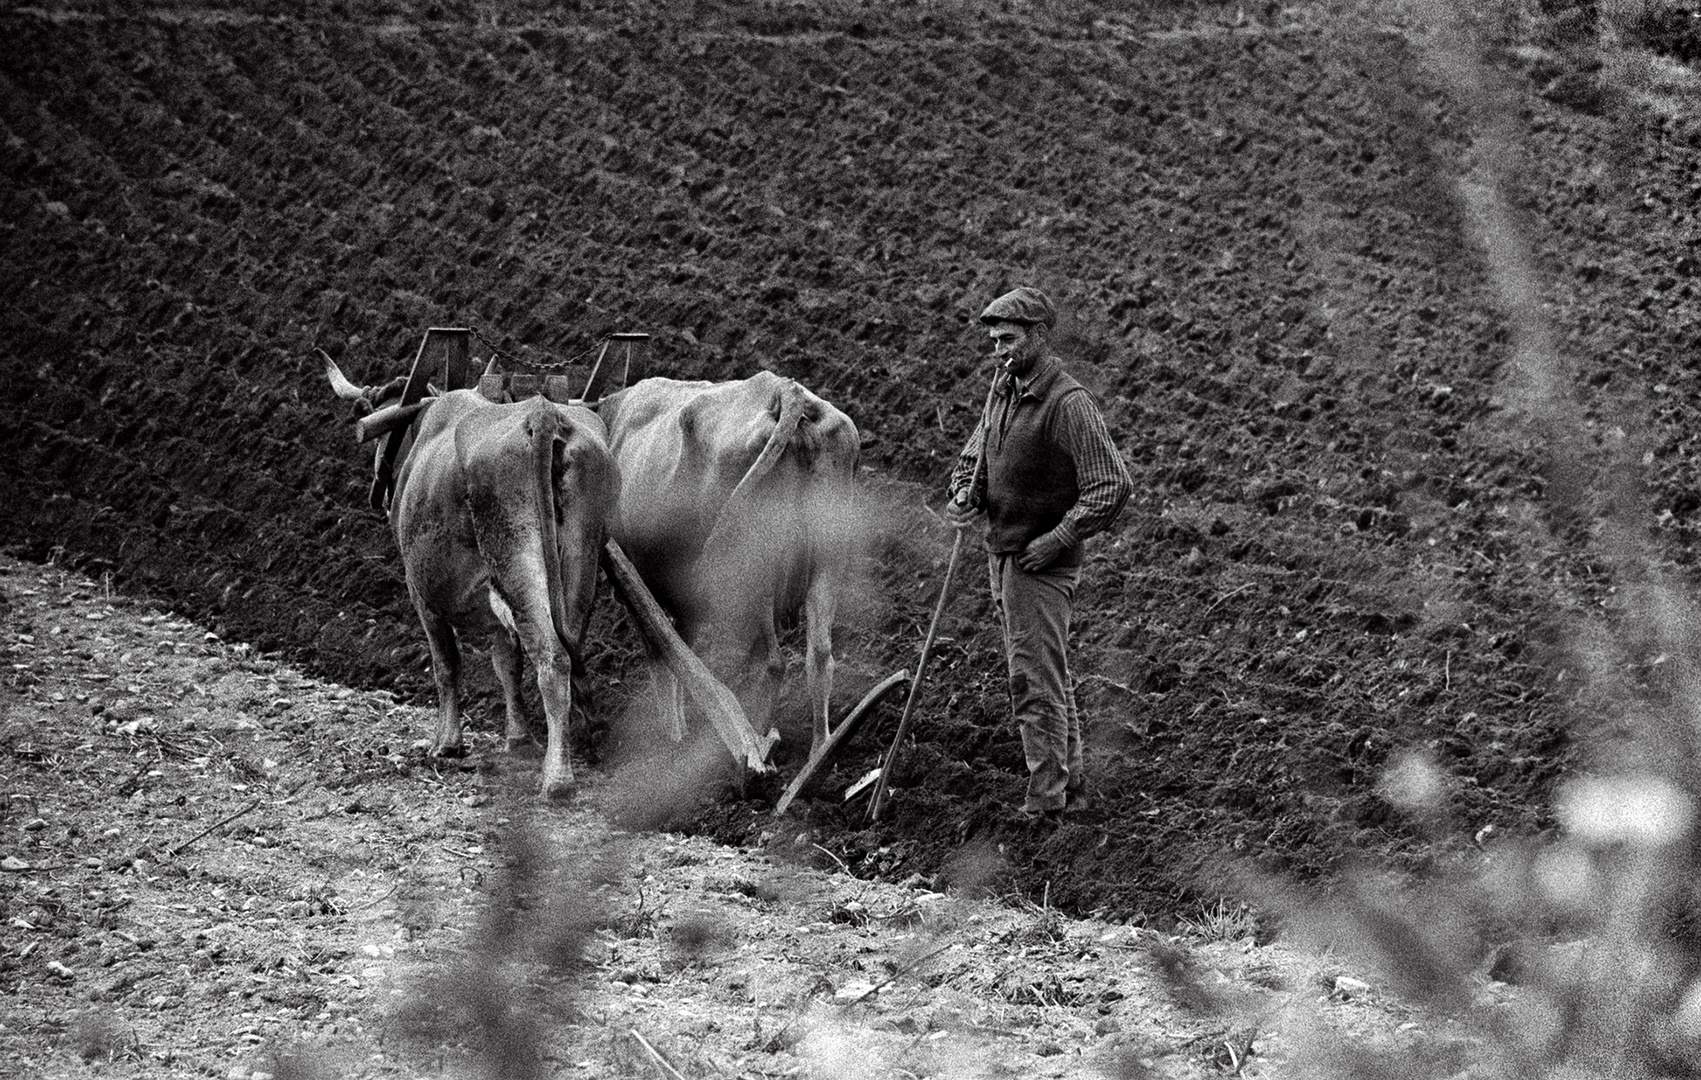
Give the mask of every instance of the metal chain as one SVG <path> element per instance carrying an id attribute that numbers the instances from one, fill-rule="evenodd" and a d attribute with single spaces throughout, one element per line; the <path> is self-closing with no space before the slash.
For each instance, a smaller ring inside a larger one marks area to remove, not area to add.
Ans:
<path id="1" fill-rule="evenodd" d="M 570 368 L 581 366 L 583 362 L 597 346 L 593 346 L 574 356 L 565 360 L 554 359 L 550 361 L 542 362 L 528 360 L 503 351 L 475 327 L 470 327 L 472 334 L 492 351 L 492 355 L 499 357 L 531 373 L 548 375 L 563 373 Z"/>

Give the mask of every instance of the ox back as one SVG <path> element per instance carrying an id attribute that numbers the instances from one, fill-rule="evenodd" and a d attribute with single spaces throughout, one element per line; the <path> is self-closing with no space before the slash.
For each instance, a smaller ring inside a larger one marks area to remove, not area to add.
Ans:
<path id="1" fill-rule="evenodd" d="M 746 380 L 719 383 L 653 378 L 640 381 L 599 403 L 621 479 L 614 534 L 651 590 L 674 617 L 685 640 L 738 691 L 753 719 L 770 715 L 784 668 L 777 632 L 801 617 L 806 629 L 810 708 L 814 741 L 825 740 L 832 677 L 831 628 L 860 527 L 851 503 L 860 439 L 854 423 L 845 414 L 795 382 L 764 371 Z M 677 690 L 668 685 L 662 696 L 674 734 L 684 730 Z"/>

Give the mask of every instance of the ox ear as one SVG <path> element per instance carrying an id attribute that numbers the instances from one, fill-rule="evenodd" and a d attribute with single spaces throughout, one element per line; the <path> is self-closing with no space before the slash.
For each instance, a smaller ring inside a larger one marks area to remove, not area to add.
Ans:
<path id="1" fill-rule="evenodd" d="M 320 348 L 317 353 L 323 358 L 327 377 L 334 394 L 340 399 L 352 401 L 369 401 L 367 389 L 355 385 L 344 375 L 333 359 Z"/>

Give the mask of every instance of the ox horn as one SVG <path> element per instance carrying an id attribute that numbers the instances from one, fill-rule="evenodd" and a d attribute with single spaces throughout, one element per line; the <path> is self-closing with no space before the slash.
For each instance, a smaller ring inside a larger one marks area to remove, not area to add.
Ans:
<path id="1" fill-rule="evenodd" d="M 316 350 L 325 362 L 326 374 L 335 395 L 343 400 L 366 400 L 366 390 L 352 383 L 342 372 L 333 359 L 322 349 Z"/>

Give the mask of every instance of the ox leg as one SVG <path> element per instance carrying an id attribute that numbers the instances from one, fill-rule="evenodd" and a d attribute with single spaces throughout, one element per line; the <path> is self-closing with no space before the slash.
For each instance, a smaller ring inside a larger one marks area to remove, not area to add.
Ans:
<path id="1" fill-rule="evenodd" d="M 584 615 L 580 621 L 576 643 L 568 649 L 568 655 L 571 666 L 571 689 L 572 699 L 588 729 L 594 704 L 591 685 L 583 655 L 583 644 L 588 636 L 595 595 L 595 578 L 593 574 L 591 590 L 585 595 L 583 602 Z"/>
<path id="2" fill-rule="evenodd" d="M 516 600 L 492 589 L 491 606 L 503 628 L 496 637 L 507 637 L 533 659 L 548 731 L 541 772 L 541 793 L 547 798 L 562 798 L 572 793 L 574 777 L 567 744 L 572 695 L 573 673 L 569 651 L 556 634 L 547 606 L 547 596 L 539 606 L 536 597 L 523 596 Z M 520 738 L 530 738 L 523 712 L 510 712 L 508 734 L 511 748 L 514 744 L 517 716 Z M 508 668 L 516 680 L 512 704 L 518 705 L 519 662 L 518 657 Z"/>
<path id="3" fill-rule="evenodd" d="M 557 645 L 553 648 L 546 647 L 547 658 L 537 664 L 538 685 L 544 701 L 547 726 L 547 738 L 542 767 L 541 791 L 546 798 L 563 798 L 571 793 L 575 780 L 568 747 L 568 732 L 572 699 L 572 665 L 567 651 Z"/>
<path id="4" fill-rule="evenodd" d="M 805 621 L 806 627 L 806 678 L 813 727 L 812 736 L 812 752 L 820 748 L 829 735 L 829 711 L 835 664 L 832 652 L 831 630 L 836 613 L 837 590 L 834 583 L 825 574 L 818 574 L 811 584 L 806 597 Z"/>
<path id="5" fill-rule="evenodd" d="M 493 633 L 491 644 L 493 669 L 503 690 L 506 722 L 505 741 L 506 750 L 512 752 L 536 745 L 530 717 L 527 712 L 522 691 L 524 657 L 518 636 L 505 625 Z"/>
<path id="6" fill-rule="evenodd" d="M 780 647 L 771 596 L 766 598 L 763 605 L 756 615 L 757 634 L 744 659 L 744 669 L 747 673 L 748 713 L 754 723 L 768 723 L 772 719 L 785 673 L 784 655 Z"/>
<path id="7" fill-rule="evenodd" d="M 572 703 L 573 672 L 570 654 L 555 635 L 552 625 L 547 622 L 528 624 L 529 633 L 523 633 L 522 638 L 534 660 L 537 672 L 537 683 L 543 702 L 547 731 L 547 739 L 542 761 L 541 792 L 547 799 L 563 798 L 571 794 L 575 778 L 567 745 Z"/>
<path id="8" fill-rule="evenodd" d="M 701 639 L 707 643 L 701 648 L 694 642 L 693 647 L 716 678 L 733 691 L 752 724 L 759 728 L 771 721 L 784 673 L 784 660 L 779 645 L 771 595 L 761 595 L 756 605 L 722 606 L 720 618 L 707 626 Z"/>
<path id="9" fill-rule="evenodd" d="M 541 771 L 541 792 L 545 798 L 563 798 L 571 794 L 574 780 L 568 745 L 574 675 L 571 654 L 556 635 L 549 620 L 530 619 L 518 623 L 519 639 L 534 661 L 537 683 L 543 702 L 547 731 Z"/>
<path id="10" fill-rule="evenodd" d="M 465 755 L 459 689 L 461 657 L 455 631 L 448 621 L 420 609 L 420 618 L 427 637 L 432 659 L 432 671 L 438 699 L 438 722 L 429 754 L 433 758 L 459 757 Z"/>

